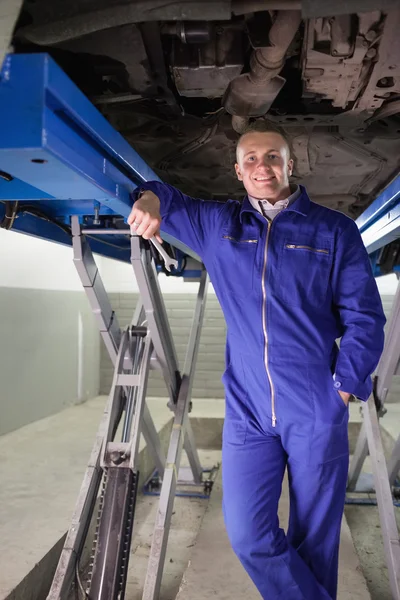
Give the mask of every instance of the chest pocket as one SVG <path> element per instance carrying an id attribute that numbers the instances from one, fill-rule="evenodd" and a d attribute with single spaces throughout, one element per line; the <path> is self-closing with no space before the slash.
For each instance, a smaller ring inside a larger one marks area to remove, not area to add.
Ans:
<path id="1" fill-rule="evenodd" d="M 230 294 L 244 298 L 252 293 L 254 284 L 254 275 L 257 253 L 257 249 L 259 245 L 259 230 L 255 227 L 247 227 L 243 228 L 233 227 L 222 229 L 219 237 L 218 248 L 213 260 L 217 281 L 214 282 L 223 290 L 227 290 Z"/>
<path id="2" fill-rule="evenodd" d="M 310 304 L 317 307 L 322 305 L 326 299 L 333 256 L 333 250 L 332 239 L 315 236 L 299 239 L 295 234 L 293 237 L 285 239 L 280 251 L 276 285 L 276 295 L 284 302 L 291 305 L 300 306 Z"/>

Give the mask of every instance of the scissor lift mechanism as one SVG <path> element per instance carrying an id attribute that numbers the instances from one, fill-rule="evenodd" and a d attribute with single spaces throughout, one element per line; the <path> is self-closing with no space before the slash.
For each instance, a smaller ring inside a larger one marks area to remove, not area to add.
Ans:
<path id="1" fill-rule="evenodd" d="M 194 485 L 202 483 L 202 471 L 188 417 L 190 399 L 208 282 L 208 277 L 197 256 L 178 241 L 162 233 L 178 261 L 177 274 L 199 282 L 198 298 L 184 366 L 181 376 L 157 276 L 161 266 L 149 244 L 132 234 L 121 218 L 126 219 L 131 209 L 130 193 L 143 181 L 159 179 L 46 54 L 9 55 L 4 62 L 0 82 L 0 200 L 0 215 L 9 220 L 13 230 L 72 246 L 75 263 L 115 370 L 111 391 L 84 478 L 70 529 L 63 548 L 48 600 L 66 599 L 76 578 L 79 585 L 79 562 L 94 510 L 98 512 L 89 577 L 84 595 L 95 600 L 123 599 L 135 505 L 139 482 L 137 458 L 140 433 L 144 435 L 162 484 L 159 504 L 143 595 L 143 600 L 157 600 L 159 593 L 182 448 L 188 455 Z M 385 349 L 376 372 L 374 394 L 363 407 L 364 420 L 349 474 L 349 492 L 354 491 L 366 456 L 370 455 L 393 599 L 400 600 L 400 547 L 391 489 L 396 482 L 400 465 L 400 436 L 388 465 L 385 460 L 379 428 L 379 418 L 385 414 L 384 402 L 394 375 L 399 369 L 400 347 L 400 282 L 388 327 Z M 397 177 L 357 221 L 377 276 L 381 252 L 400 239 L 400 177 Z M 131 263 L 140 290 L 140 303 L 136 308 L 131 324 L 122 332 L 112 309 L 93 258 L 93 252 Z M 147 380 L 150 368 L 161 368 L 165 380 L 174 420 L 167 456 L 163 455 L 158 436 L 146 403 Z M 399 272 L 396 260 L 392 270 Z"/>
<path id="2" fill-rule="evenodd" d="M 94 510 L 99 510 L 86 592 L 88 599 L 110 600 L 124 597 L 136 498 L 139 484 L 138 457 L 140 432 L 143 433 L 162 481 L 162 486 L 143 598 L 147 600 L 158 598 L 183 444 L 189 459 L 194 483 L 202 484 L 202 471 L 188 416 L 189 404 L 206 298 L 208 275 L 204 270 L 201 277 L 193 324 L 189 340 L 182 379 L 180 372 L 154 265 L 149 249 L 141 239 L 127 231 L 131 246 L 131 261 L 140 292 L 140 300 L 129 327 L 122 333 L 112 310 L 89 246 L 76 216 L 72 220 L 74 261 L 114 367 L 114 376 L 109 397 L 84 478 L 72 522 L 60 559 L 48 600 L 67 599 L 76 575 L 79 579 L 79 559 Z M 170 396 L 170 405 L 175 413 L 167 456 L 163 456 L 160 442 L 145 401 L 147 384 L 151 362 L 161 368 Z M 120 441 L 116 441 L 118 426 L 123 421 Z M 96 502 L 102 478 L 103 484 L 98 508 Z"/>

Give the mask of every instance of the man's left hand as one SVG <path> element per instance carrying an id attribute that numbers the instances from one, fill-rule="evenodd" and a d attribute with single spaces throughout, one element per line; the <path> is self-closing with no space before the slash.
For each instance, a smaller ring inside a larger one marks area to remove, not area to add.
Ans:
<path id="1" fill-rule="evenodd" d="M 349 402 L 349 400 L 352 394 L 345 392 L 340 391 L 337 393 L 339 393 L 345 405 L 348 406 Z"/>

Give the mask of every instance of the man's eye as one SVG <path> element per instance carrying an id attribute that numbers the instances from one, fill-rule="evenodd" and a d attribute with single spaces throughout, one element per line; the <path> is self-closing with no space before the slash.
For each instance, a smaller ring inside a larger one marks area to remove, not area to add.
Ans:
<path id="1" fill-rule="evenodd" d="M 272 160 L 278 157 L 276 156 L 278 155 L 271 154 L 267 157 Z"/>
<path id="2" fill-rule="evenodd" d="M 255 160 L 255 156 L 250 156 L 249 158 L 248 156 L 248 161 L 254 161 Z"/>

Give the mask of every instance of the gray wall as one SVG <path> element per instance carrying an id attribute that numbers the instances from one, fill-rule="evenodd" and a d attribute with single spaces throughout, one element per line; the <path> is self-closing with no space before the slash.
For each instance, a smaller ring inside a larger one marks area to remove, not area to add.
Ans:
<path id="1" fill-rule="evenodd" d="M 192 393 L 192 398 L 224 398 L 224 391 L 221 381 L 221 377 L 224 370 L 224 354 L 226 331 L 225 324 L 219 304 L 214 294 L 209 294 L 207 298 L 206 307 L 196 371 Z M 196 294 L 164 294 L 164 299 L 181 370 L 184 363 L 186 349 L 194 312 L 196 298 Z M 124 327 L 130 323 L 137 298 L 137 294 L 121 293 L 109 293 L 112 306 L 116 312 L 120 326 Z M 111 386 L 113 371 L 110 359 L 102 343 L 101 352 L 101 372 L 100 385 L 101 393 L 108 394 Z M 166 397 L 166 387 L 160 371 L 150 371 L 148 395 L 156 397 Z"/>
<path id="2" fill-rule="evenodd" d="M 83 401 L 99 394 L 100 343 L 98 330 L 90 310 L 88 301 L 84 292 L 61 291 L 9 288 L 0 288 L 0 320 L 1 342 L 0 377 L 0 435 L 54 413 L 74 403 Z M 81 343 L 79 347 L 79 314 L 81 314 Z"/>
<path id="3" fill-rule="evenodd" d="M 224 392 L 221 379 L 224 368 L 224 350 L 226 331 L 224 320 L 218 301 L 214 295 L 208 294 L 205 317 L 192 396 L 194 398 L 207 398 L 224 399 Z M 195 304 L 195 294 L 165 294 L 164 297 L 173 335 L 176 345 L 181 368 L 182 368 Z M 131 319 L 137 298 L 136 294 L 120 293 L 110 294 L 112 305 L 122 326 L 127 325 Z M 111 386 L 113 372 L 111 363 L 102 343 L 101 354 L 101 370 L 100 385 L 101 393 L 108 394 Z M 156 371 L 151 371 L 148 392 L 150 396 L 161 397 L 166 396 L 166 388 L 160 373 Z M 400 401 L 400 376 L 396 376 L 393 386 L 388 396 L 387 402 Z M 389 316 L 394 296 L 388 295 L 382 297 L 385 314 Z"/>

